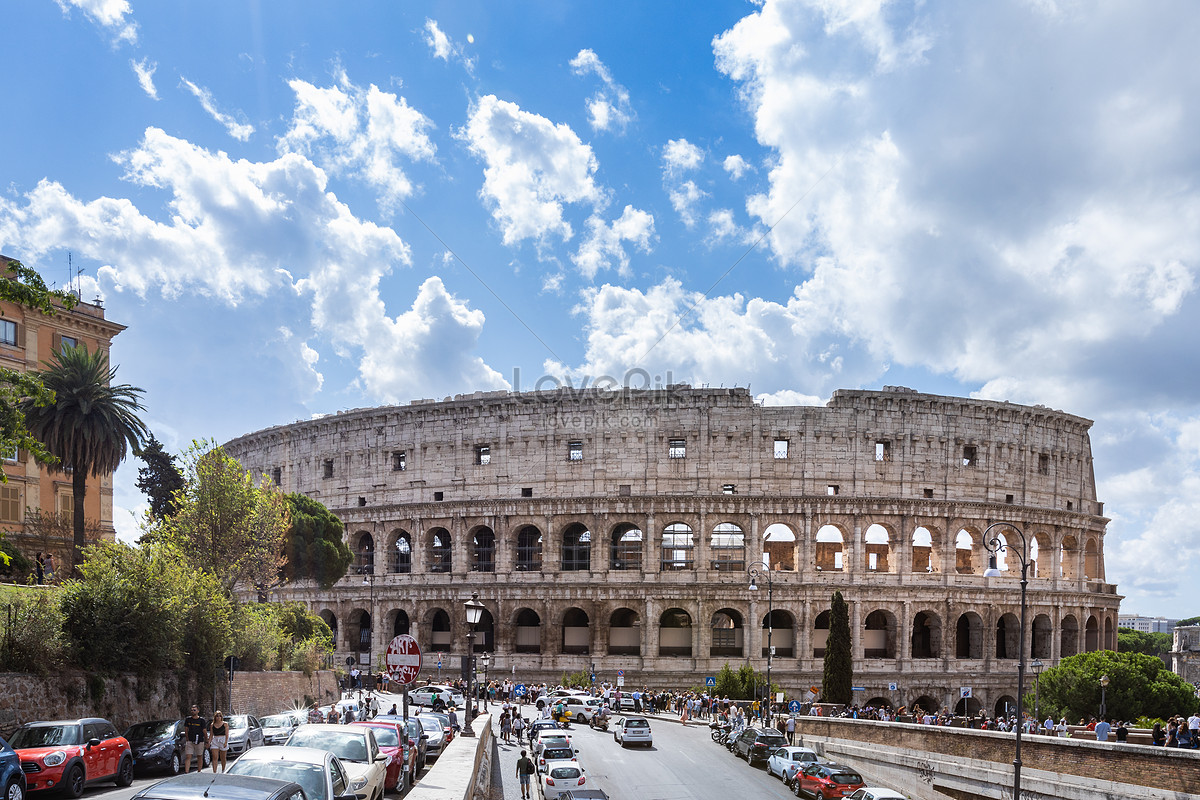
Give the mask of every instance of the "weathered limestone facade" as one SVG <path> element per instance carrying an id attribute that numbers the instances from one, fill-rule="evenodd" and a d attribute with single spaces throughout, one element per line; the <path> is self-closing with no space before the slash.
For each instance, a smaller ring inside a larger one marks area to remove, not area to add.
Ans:
<path id="1" fill-rule="evenodd" d="M 836 392 L 826 407 L 762 407 L 744 390 L 672 386 L 658 391 L 487 393 L 344 413 L 251 433 L 226 445 L 249 469 L 272 476 L 284 489 L 316 497 L 345 521 L 356 568 L 329 593 L 298 586 L 288 590 L 336 626 L 339 656 L 378 660 L 393 635 L 409 631 L 421 642 L 429 672 L 442 652 L 445 671 L 457 674 L 467 635 L 462 603 L 475 590 L 488 608 L 475 647 L 493 653 L 491 671 L 547 680 L 594 665 L 605 680 L 624 670 L 627 685 L 692 686 L 728 662 L 766 668 L 768 633 L 773 647 L 772 679 L 793 694 L 820 683 L 830 595 L 840 589 L 850 605 L 858 699 L 1000 711 L 1014 704 L 1019 626 L 1019 560 L 1000 558 L 1003 577 L 987 578 L 982 533 L 993 521 L 1015 522 L 1031 543 L 1026 654 L 1050 666 L 1069 654 L 1115 646 L 1119 596 L 1103 575 L 1105 519 L 1095 492 L 1088 420 L 1050 409 L 922 394 L 906 389 Z M 768 561 L 772 578 L 749 592 L 746 566 Z M 972 699 L 960 704 L 960 688 L 972 687 Z"/>

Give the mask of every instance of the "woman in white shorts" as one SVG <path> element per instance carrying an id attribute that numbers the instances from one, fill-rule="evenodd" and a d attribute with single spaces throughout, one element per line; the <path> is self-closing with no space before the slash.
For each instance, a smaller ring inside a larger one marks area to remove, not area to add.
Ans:
<path id="1" fill-rule="evenodd" d="M 229 732 L 228 724 L 224 721 L 222 713 L 218 710 L 214 715 L 210 729 L 210 743 L 212 771 L 218 773 L 218 759 L 220 763 L 220 771 L 224 773 L 226 766 Z"/>

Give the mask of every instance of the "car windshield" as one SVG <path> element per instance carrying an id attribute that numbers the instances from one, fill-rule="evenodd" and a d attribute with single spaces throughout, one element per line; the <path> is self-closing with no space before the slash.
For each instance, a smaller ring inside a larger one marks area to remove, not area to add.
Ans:
<path id="1" fill-rule="evenodd" d="M 829 777 L 831 781 L 840 785 L 849 785 L 862 783 L 861 775 L 852 772 L 844 771 L 831 774 Z"/>
<path id="2" fill-rule="evenodd" d="M 81 744 L 81 730 L 79 725 L 66 724 L 68 725 L 33 725 L 19 729 L 13 736 L 10 742 L 13 749 L 76 745 Z"/>
<path id="3" fill-rule="evenodd" d="M 308 763 L 283 761 L 278 759 L 262 760 L 254 760 L 240 759 L 228 767 L 227 773 L 257 776 L 298 783 L 302 787 L 309 800 L 330 800 L 323 765 Z"/>
<path id="4" fill-rule="evenodd" d="M 235 715 L 227 718 L 228 725 L 233 730 L 245 729 L 249 727 L 249 718 L 245 715 Z"/>
<path id="5" fill-rule="evenodd" d="M 378 744 L 383 747 L 396 747 L 400 746 L 400 740 L 396 729 L 392 727 L 381 727 L 371 726 Z"/>
<path id="6" fill-rule="evenodd" d="M 263 728 L 278 728 L 291 727 L 291 718 L 286 715 L 275 715 L 262 718 L 260 722 Z"/>
<path id="7" fill-rule="evenodd" d="M 159 739 L 173 734 L 176 722 L 172 721 L 155 721 L 141 723 L 131 726 L 124 734 L 124 738 L 131 741 L 138 740 Z"/>
<path id="8" fill-rule="evenodd" d="M 368 761 L 367 745 L 365 735 L 352 730 L 338 731 L 326 729 L 315 729 L 302 726 L 295 731 L 287 742 L 287 746 L 304 746 L 328 751 L 345 761 L 364 762 Z"/>
<path id="9" fill-rule="evenodd" d="M 552 778 L 558 779 L 577 778 L 580 774 L 580 769 L 573 767 L 557 767 L 550 770 L 550 774 Z"/>
<path id="10" fill-rule="evenodd" d="M 626 720 L 625 727 L 628 728 L 649 728 L 649 723 L 643 719 L 630 719 Z"/>
<path id="11" fill-rule="evenodd" d="M 444 727 L 443 723 L 439 720 L 426 717 L 417 718 L 425 731 L 442 731 Z"/>

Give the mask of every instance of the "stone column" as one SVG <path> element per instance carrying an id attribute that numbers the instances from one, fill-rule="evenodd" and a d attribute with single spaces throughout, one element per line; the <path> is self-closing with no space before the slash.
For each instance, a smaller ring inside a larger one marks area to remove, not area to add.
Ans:
<path id="1" fill-rule="evenodd" d="M 504 516 L 494 519 L 493 531 L 495 535 L 496 550 L 495 559 L 497 574 L 510 575 L 515 572 L 516 562 L 516 544 L 517 530 L 513 528 L 510 517 Z"/>
<path id="2" fill-rule="evenodd" d="M 561 555 L 562 533 L 554 528 L 554 517 L 548 514 L 542 527 L 543 533 L 542 539 L 543 543 L 542 552 L 542 574 L 554 574 L 560 572 L 561 562 Z"/>
<path id="3" fill-rule="evenodd" d="M 655 601 L 646 599 L 640 620 L 641 628 L 641 645 L 643 664 L 645 660 L 658 657 L 657 637 L 658 625 L 658 618 L 661 611 Z"/>
<path id="4" fill-rule="evenodd" d="M 865 657 L 863 644 L 861 606 L 860 601 L 856 599 L 850 602 L 850 614 L 851 650 L 854 663 L 862 663 Z"/>
<path id="5" fill-rule="evenodd" d="M 749 601 L 748 608 L 748 617 L 745 623 L 745 653 L 752 665 L 757 665 L 762 658 L 761 654 L 764 643 L 762 631 L 759 620 L 763 613 L 762 609 L 765 605 L 765 601 L 760 601 L 756 596 Z M 761 585 L 759 592 L 766 592 L 766 587 Z"/>
<path id="6" fill-rule="evenodd" d="M 814 561 L 815 547 L 813 541 L 812 521 L 811 516 L 807 511 L 801 515 L 797 531 L 796 556 L 796 570 L 802 581 L 807 582 L 811 580 L 814 572 Z"/>
<path id="7" fill-rule="evenodd" d="M 457 575 L 467 575 L 470 570 L 470 562 L 473 546 L 471 539 L 467 532 L 466 520 L 460 516 L 456 516 L 451 519 L 449 528 L 451 543 L 451 573 Z"/>
<path id="8" fill-rule="evenodd" d="M 654 575 L 660 573 L 661 563 L 661 539 L 662 533 L 658 528 L 653 510 L 647 516 L 643 533 L 644 546 L 643 551 L 643 574 Z"/>
<path id="9" fill-rule="evenodd" d="M 813 623 L 813 617 L 810 599 L 804 598 L 802 605 L 802 617 L 797 621 L 796 642 L 796 654 L 799 659 L 809 660 L 813 659 L 813 643 L 812 639 Z"/>
<path id="10" fill-rule="evenodd" d="M 913 625 L 912 602 L 907 600 L 902 603 L 902 615 L 897 621 L 898 632 L 897 641 L 897 651 L 896 656 L 899 661 L 899 671 L 902 675 L 908 672 L 912 659 L 912 648 L 911 644 Z"/>
<path id="11" fill-rule="evenodd" d="M 760 515 L 757 513 L 751 513 L 749 537 L 750 541 L 749 551 L 747 554 L 747 562 L 746 566 L 763 563 L 764 543 L 760 529 Z M 773 569 L 775 565 L 771 565 Z"/>
<path id="12" fill-rule="evenodd" d="M 853 517 L 851 553 L 847 559 L 848 563 L 844 563 L 843 570 L 849 576 L 855 576 L 866 573 L 863 538 L 863 533 L 860 514 L 856 513 Z M 847 578 L 852 581 L 852 577 Z"/>
<path id="13" fill-rule="evenodd" d="M 707 513 L 703 505 L 699 512 L 698 530 L 694 531 L 695 545 L 695 570 L 711 570 L 711 549 L 709 543 L 711 534 L 708 530 Z"/>
<path id="14" fill-rule="evenodd" d="M 944 524 L 943 541 L 941 556 L 943 574 L 948 577 L 956 574 L 956 537 L 957 531 L 950 517 L 947 517 Z"/>
<path id="15" fill-rule="evenodd" d="M 416 574 L 422 574 L 428 571 L 428 557 L 426 541 L 426 534 L 421 518 L 410 520 L 409 525 L 402 526 L 410 533 L 410 543 L 411 573 Z"/>

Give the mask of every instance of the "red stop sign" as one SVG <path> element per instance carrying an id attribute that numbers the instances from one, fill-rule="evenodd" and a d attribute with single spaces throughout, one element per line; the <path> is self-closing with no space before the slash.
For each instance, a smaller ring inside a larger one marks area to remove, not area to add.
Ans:
<path id="1" fill-rule="evenodd" d="M 412 636 L 405 634 L 394 638 L 388 646 L 385 659 L 386 668 L 390 679 L 404 685 L 410 684 L 416 680 L 421 668 L 421 652 L 418 644 Z"/>

